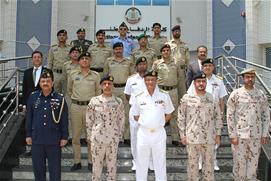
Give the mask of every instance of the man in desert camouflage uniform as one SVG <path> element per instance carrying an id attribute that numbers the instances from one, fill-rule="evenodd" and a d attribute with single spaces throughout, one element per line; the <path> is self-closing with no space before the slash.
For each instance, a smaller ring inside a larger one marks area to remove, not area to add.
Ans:
<path id="1" fill-rule="evenodd" d="M 159 23 L 154 23 L 152 27 L 153 35 L 149 40 L 149 47 L 153 49 L 158 59 L 162 58 L 161 57 L 161 53 L 160 51 L 163 45 L 167 42 L 167 38 L 164 36 L 160 35 L 161 31 L 161 24 Z"/>
<path id="2" fill-rule="evenodd" d="M 91 151 L 93 164 L 92 171 L 92 181 L 100 181 L 103 167 L 103 163 L 105 159 L 107 168 L 108 176 L 107 180 L 116 181 L 117 159 L 117 154 L 119 141 L 122 137 L 123 130 L 125 122 L 125 118 L 124 107 L 121 99 L 112 95 L 113 83 L 113 76 L 106 75 L 100 82 L 101 87 L 103 93 L 97 97 L 93 97 L 88 105 L 87 109 L 86 118 L 87 134 L 87 138 L 91 144 Z"/>
<path id="3" fill-rule="evenodd" d="M 99 73 L 101 77 L 103 77 L 104 65 L 106 64 L 107 58 L 111 57 L 113 54 L 113 52 L 112 47 L 105 44 L 105 31 L 103 30 L 99 30 L 96 32 L 96 36 L 97 42 L 89 47 L 88 51 L 91 55 L 92 58 L 91 69 Z"/>
<path id="4" fill-rule="evenodd" d="M 207 181 L 214 181 L 214 167 L 213 165 L 215 144 L 220 144 L 220 138 L 221 132 L 223 125 L 220 113 L 218 102 L 215 101 L 212 95 L 205 90 L 207 84 L 206 75 L 201 73 L 195 75 L 193 79 L 196 93 L 194 94 L 185 94 L 181 100 L 180 105 L 178 109 L 178 126 L 180 134 L 181 139 L 181 143 L 186 146 L 188 154 L 188 168 L 187 172 L 188 176 L 188 181 L 192 181 L 199 180 L 198 161 L 201 153 L 203 160 L 203 167 L 202 172 L 203 180 Z"/>
<path id="5" fill-rule="evenodd" d="M 129 138 L 129 123 L 128 119 L 129 111 L 129 104 L 125 96 L 124 91 L 124 90 L 128 77 L 134 73 L 134 64 L 127 58 L 123 57 L 123 44 L 120 42 L 118 42 L 114 44 L 113 48 L 114 56 L 107 59 L 107 63 L 105 65 L 104 70 L 104 74 L 106 75 L 108 74 L 113 76 L 114 78 L 114 85 L 113 94 L 118 97 L 121 98 L 123 103 L 125 107 L 125 124 L 124 139 L 124 143 L 126 144 L 130 144 Z"/>
<path id="6" fill-rule="evenodd" d="M 67 31 L 63 29 L 61 31 L 60 29 L 57 33 L 58 44 L 52 45 L 50 49 L 49 48 L 48 59 L 48 63 L 47 67 L 53 71 L 54 75 L 54 89 L 56 92 L 63 93 L 62 71 L 64 63 L 69 61 L 70 60 L 69 53 L 71 46 L 66 43 L 67 38 Z"/>
<path id="7" fill-rule="evenodd" d="M 94 71 L 90 70 L 91 58 L 90 53 L 86 52 L 81 54 L 79 58 L 80 69 L 72 71 L 68 79 L 68 83 L 67 90 L 68 94 L 71 98 L 71 107 L 70 114 L 71 112 L 72 134 L 72 142 L 74 157 L 74 164 L 71 168 L 71 171 L 75 171 L 81 168 L 81 155 L 80 138 L 82 133 L 86 132 L 86 122 L 85 118 L 87 106 L 91 98 L 100 94 L 100 87 L 99 83 L 100 81 L 100 77 L 98 73 Z M 88 169 L 91 170 L 91 163 L 90 144 L 88 141 Z"/>
<path id="8" fill-rule="evenodd" d="M 167 75 L 162 82 L 158 83 L 159 88 L 163 90 L 168 92 L 173 103 L 174 107 L 175 110 L 178 110 L 177 109 L 179 102 L 177 85 L 178 83 L 178 79 L 180 75 L 181 71 L 181 69 L 177 62 L 175 62 L 173 57 L 169 55 L 171 55 L 171 49 L 169 45 L 165 44 L 161 49 L 162 59 L 160 59 L 154 62 L 154 65 L 158 65 L 158 69 L 159 69 L 159 65 L 163 63 L 167 66 Z M 175 146 L 179 145 L 179 139 L 178 130 L 176 122 L 177 116 L 177 111 L 175 111 L 174 110 L 173 115 L 170 124 L 171 132 L 172 144 L 177 145 Z"/>
<path id="9" fill-rule="evenodd" d="M 270 115 L 267 97 L 262 91 L 258 89 L 254 86 L 255 82 L 256 74 L 255 70 L 250 68 L 243 71 L 241 74 L 243 76 L 244 84 L 242 87 L 237 89 L 232 92 L 227 102 L 227 120 L 229 136 L 232 144 L 233 160 L 234 161 L 233 170 L 234 179 L 237 181 L 256 181 L 257 176 L 256 171 L 257 169 L 259 156 L 262 144 L 266 144 L 269 125 L 270 123 Z"/>
<path id="10" fill-rule="evenodd" d="M 134 50 L 131 57 L 133 63 L 135 64 L 137 59 L 142 56 L 146 57 L 148 66 L 148 69 L 151 69 L 152 66 L 154 61 L 157 59 L 155 54 L 154 50 L 148 47 L 148 37 L 144 34 L 140 34 L 142 35 L 139 35 L 137 39 L 138 39 L 139 47 Z"/>
<path id="11" fill-rule="evenodd" d="M 172 54 L 172 55 L 177 63 L 178 61 L 181 68 L 181 74 L 178 79 L 179 83 L 178 87 L 179 91 L 179 97 L 182 97 L 186 92 L 186 72 L 185 72 L 189 64 L 190 56 L 187 44 L 185 43 L 180 39 L 181 35 L 181 29 L 179 25 L 177 25 L 173 27 L 172 30 L 173 39 L 166 43 L 170 45 Z"/>

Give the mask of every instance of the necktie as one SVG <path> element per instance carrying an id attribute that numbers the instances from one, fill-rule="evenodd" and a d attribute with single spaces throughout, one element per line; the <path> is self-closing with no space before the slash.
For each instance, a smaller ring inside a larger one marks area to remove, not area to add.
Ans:
<path id="1" fill-rule="evenodd" d="M 36 85 L 36 75 L 38 68 L 35 68 L 33 74 L 33 80 L 35 87 Z"/>

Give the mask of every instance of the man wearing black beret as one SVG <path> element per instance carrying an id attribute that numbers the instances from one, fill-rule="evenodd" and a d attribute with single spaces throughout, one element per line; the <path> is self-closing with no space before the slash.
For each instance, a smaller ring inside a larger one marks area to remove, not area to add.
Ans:
<path id="1" fill-rule="evenodd" d="M 84 37 L 86 37 L 86 32 L 85 28 L 79 28 L 77 31 L 77 38 L 79 39 L 71 41 L 71 45 L 73 46 L 77 46 L 81 48 L 81 52 L 86 52 L 88 49 L 91 44 L 92 46 L 92 41 L 88 40 Z"/>

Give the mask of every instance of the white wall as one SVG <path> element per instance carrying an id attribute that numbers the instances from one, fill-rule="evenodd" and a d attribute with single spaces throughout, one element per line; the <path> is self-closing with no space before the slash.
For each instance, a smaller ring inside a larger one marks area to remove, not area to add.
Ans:
<path id="1" fill-rule="evenodd" d="M 192 50 L 196 50 L 197 45 L 207 45 L 207 4 L 208 0 L 173 0 L 172 3 L 172 13 L 171 11 L 172 16 L 171 23 L 173 27 L 176 23 L 181 25 L 182 33 L 183 40 L 188 43 L 189 49 Z"/>

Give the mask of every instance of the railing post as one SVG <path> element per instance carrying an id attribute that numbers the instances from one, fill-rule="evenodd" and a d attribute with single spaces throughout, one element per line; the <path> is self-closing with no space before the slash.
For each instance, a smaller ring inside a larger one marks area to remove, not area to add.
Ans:
<path id="1" fill-rule="evenodd" d="M 20 73 L 18 69 L 17 68 L 16 75 L 16 115 L 18 115 L 19 111 L 19 73 Z"/>

